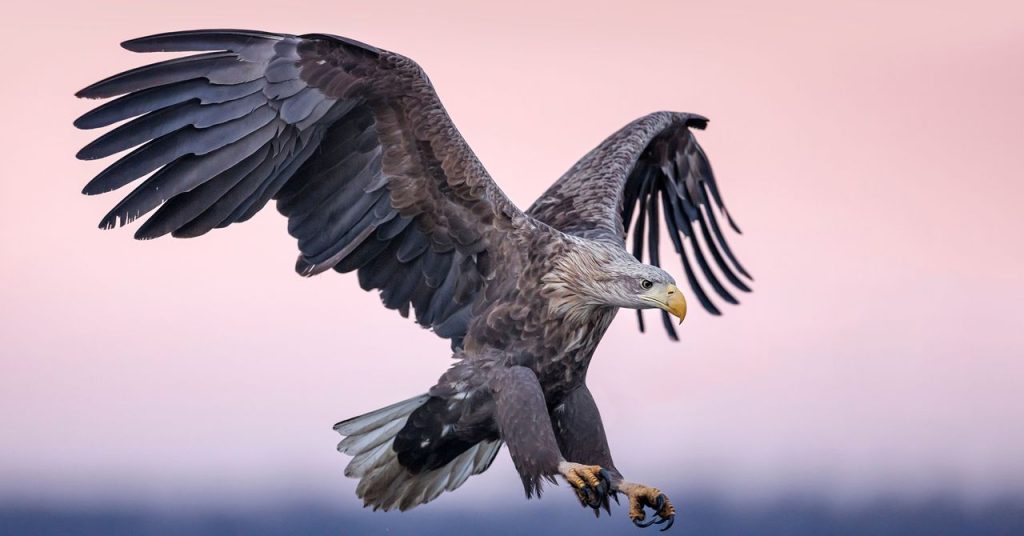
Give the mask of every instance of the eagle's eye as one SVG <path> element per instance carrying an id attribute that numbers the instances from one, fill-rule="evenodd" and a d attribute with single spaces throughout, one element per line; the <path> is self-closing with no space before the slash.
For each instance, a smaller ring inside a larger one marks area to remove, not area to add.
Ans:
<path id="1" fill-rule="evenodd" d="M 646 279 L 642 279 L 640 283 L 641 287 L 646 290 L 652 288 L 654 284 L 650 281 Z"/>

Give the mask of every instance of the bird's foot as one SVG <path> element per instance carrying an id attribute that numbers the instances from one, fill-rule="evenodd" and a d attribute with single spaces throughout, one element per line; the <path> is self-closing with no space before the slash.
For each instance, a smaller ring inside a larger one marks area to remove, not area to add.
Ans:
<path id="1" fill-rule="evenodd" d="M 599 516 L 599 512 L 602 507 L 610 513 L 609 497 L 612 492 L 612 477 L 608 471 L 597 465 L 584 465 L 576 463 L 562 461 L 557 468 L 562 475 L 573 488 L 579 501 L 585 507 L 594 509 L 595 516 Z"/>
<path id="2" fill-rule="evenodd" d="M 673 525 L 676 512 L 675 508 L 664 493 L 657 489 L 640 484 L 622 481 L 616 484 L 614 491 L 623 492 L 629 499 L 629 516 L 635 525 L 642 528 L 657 525 L 665 524 L 661 531 L 667 530 Z M 645 511 L 647 507 L 651 508 L 654 512 L 648 520 Z"/>

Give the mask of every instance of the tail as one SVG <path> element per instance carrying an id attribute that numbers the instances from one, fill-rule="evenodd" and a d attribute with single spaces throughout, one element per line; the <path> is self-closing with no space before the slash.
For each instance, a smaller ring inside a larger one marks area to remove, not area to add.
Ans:
<path id="1" fill-rule="evenodd" d="M 479 442 L 442 467 L 415 473 L 401 465 L 393 446 L 395 436 L 403 429 L 410 415 L 430 399 L 430 395 L 424 394 L 336 424 L 333 429 L 345 437 L 338 445 L 339 452 L 353 457 L 345 469 L 345 476 L 360 479 L 356 489 L 357 496 L 364 500 L 364 505 L 387 511 L 396 507 L 403 511 L 435 499 L 444 491 L 452 491 L 460 486 L 472 475 L 481 473 L 489 467 L 503 443 L 499 440 Z"/>

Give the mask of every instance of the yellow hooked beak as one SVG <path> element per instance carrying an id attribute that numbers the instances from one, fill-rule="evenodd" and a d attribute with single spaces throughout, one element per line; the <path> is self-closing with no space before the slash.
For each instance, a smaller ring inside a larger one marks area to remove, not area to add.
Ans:
<path id="1" fill-rule="evenodd" d="M 687 308 L 686 301 L 681 291 L 674 284 L 669 284 L 666 288 L 666 292 L 664 302 L 666 306 L 664 309 L 671 314 L 679 318 L 680 325 L 686 316 Z"/>
<path id="2" fill-rule="evenodd" d="M 660 308 L 679 318 L 679 323 L 681 324 L 686 315 L 687 309 L 686 301 L 680 289 L 673 284 L 669 284 L 664 288 L 664 293 L 646 296 L 645 299 Z"/>

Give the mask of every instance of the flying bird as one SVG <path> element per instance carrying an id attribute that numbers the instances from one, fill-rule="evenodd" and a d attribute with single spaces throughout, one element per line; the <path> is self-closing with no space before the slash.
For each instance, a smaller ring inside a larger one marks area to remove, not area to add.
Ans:
<path id="1" fill-rule="evenodd" d="M 669 337 L 677 339 L 670 315 L 683 320 L 688 306 L 673 277 L 660 268 L 659 239 L 666 233 L 680 259 L 690 289 L 706 311 L 720 314 L 705 285 L 726 302 L 735 303 L 734 290 L 749 291 L 750 276 L 727 245 L 720 220 L 739 232 L 724 206 L 708 161 L 692 130 L 706 128 L 707 118 L 687 113 L 657 112 L 637 119 L 610 136 L 556 181 L 528 210 L 521 210 L 501 191 L 455 127 L 422 69 L 410 59 L 351 39 L 325 34 L 292 35 L 243 30 L 199 30 L 159 34 L 127 41 L 121 46 L 133 52 L 197 52 L 111 76 L 76 93 L 85 99 L 113 98 L 74 121 L 79 129 L 95 129 L 121 123 L 84 147 L 76 157 L 91 161 L 129 150 L 84 186 L 85 195 L 110 192 L 146 177 L 101 220 L 100 228 L 122 226 L 154 211 L 135 233 L 136 238 L 194 237 L 250 218 L 272 200 L 288 221 L 288 231 L 298 242 L 297 273 L 307 277 L 327 271 L 356 272 L 362 289 L 378 290 L 384 305 L 450 341 L 455 362 L 426 393 L 336 424 L 340 451 L 352 457 L 344 474 L 359 479 L 356 494 L 375 509 L 409 509 L 457 488 L 470 476 L 485 471 L 505 443 L 528 496 L 541 495 L 543 482 L 564 477 L 583 506 L 610 512 L 609 498 L 627 497 L 630 517 L 636 525 L 672 524 L 677 510 L 659 489 L 627 480 L 613 462 L 598 409 L 584 380 L 593 354 L 619 308 L 659 309 Z"/>

